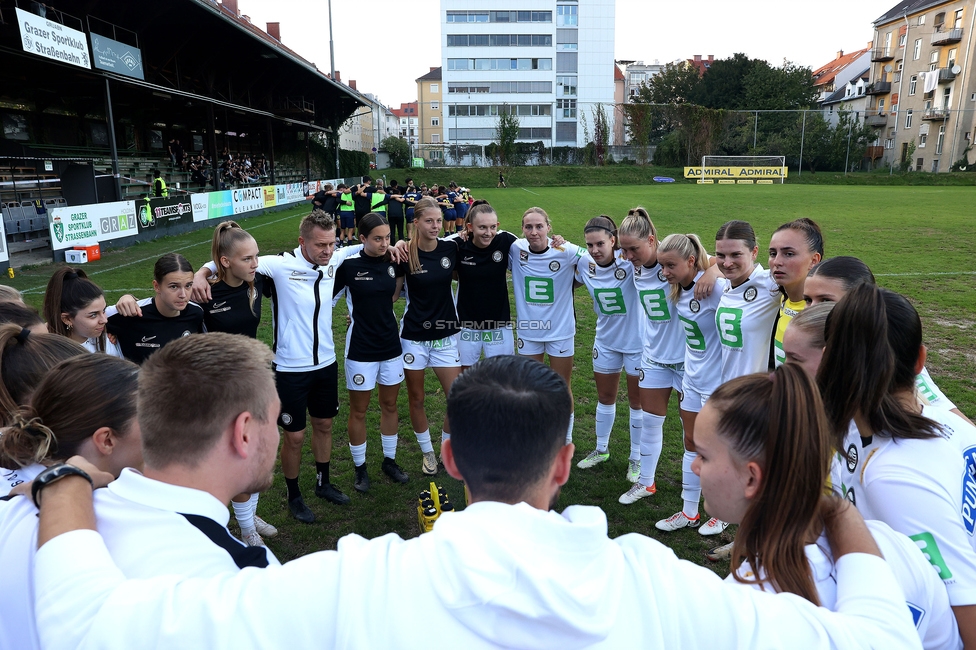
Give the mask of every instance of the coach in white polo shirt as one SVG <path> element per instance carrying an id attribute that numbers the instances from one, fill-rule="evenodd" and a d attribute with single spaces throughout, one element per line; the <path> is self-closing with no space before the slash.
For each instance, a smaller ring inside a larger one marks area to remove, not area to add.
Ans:
<path id="1" fill-rule="evenodd" d="M 431 532 L 405 542 L 392 533 L 369 541 L 353 534 L 340 540 L 337 550 L 315 553 L 280 566 L 202 579 L 159 578 L 126 581 L 105 553 L 86 506 L 92 497 L 88 482 L 74 475 L 43 489 L 36 569 L 37 617 L 43 648 L 198 648 L 240 650 L 252 648 L 631 648 L 921 648 L 900 589 L 856 510 L 848 506 L 829 527 L 828 535 L 837 564 L 837 613 L 790 594 L 772 594 L 722 581 L 713 571 L 680 560 L 662 544 L 637 534 L 608 539 L 606 515 L 597 507 L 571 505 L 561 515 L 550 509 L 570 473 L 574 446 L 564 443 L 571 405 L 566 383 L 550 368 L 525 357 L 497 356 L 474 365 L 453 384 L 447 408 L 454 432 L 442 449 L 446 471 L 469 485 L 473 501 L 464 511 L 443 514 Z"/>
<path id="2" fill-rule="evenodd" d="M 229 518 L 228 503 L 239 492 L 257 493 L 270 487 L 279 437 L 276 421 L 279 405 L 270 368 L 272 355 L 265 344 L 242 336 L 215 333 L 179 338 L 145 361 L 138 378 L 138 420 L 142 435 L 144 474 L 128 468 L 107 488 L 96 492 L 97 525 L 115 562 L 126 576 L 137 578 L 167 574 L 208 577 L 249 567 L 280 565 L 276 558 L 263 546 L 250 547 L 231 536 L 226 527 Z M 26 650 L 38 647 L 33 617 L 33 595 L 30 570 L 36 547 L 37 511 L 30 497 L 18 496 L 0 504 L 0 587 L 11 597 L 19 592 L 23 599 L 10 604 L 10 610 L 0 612 L 0 649 Z M 226 376 L 235 374 L 234 392 L 225 393 Z M 133 647 L 143 645 L 132 639 Z"/>

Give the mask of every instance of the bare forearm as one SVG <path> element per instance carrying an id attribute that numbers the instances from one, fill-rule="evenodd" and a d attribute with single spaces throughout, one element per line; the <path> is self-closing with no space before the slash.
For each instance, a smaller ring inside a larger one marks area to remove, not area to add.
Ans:
<path id="1" fill-rule="evenodd" d="M 77 476 L 67 476 L 45 487 L 40 495 L 41 511 L 39 517 L 38 548 L 57 536 L 70 531 L 83 529 L 96 530 L 96 522 L 93 508 L 92 487 L 84 478 Z"/>

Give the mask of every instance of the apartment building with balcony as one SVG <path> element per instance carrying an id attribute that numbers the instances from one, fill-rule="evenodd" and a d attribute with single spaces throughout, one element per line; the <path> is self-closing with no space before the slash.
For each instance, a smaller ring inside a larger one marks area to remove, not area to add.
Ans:
<path id="1" fill-rule="evenodd" d="M 392 109 L 392 112 L 397 119 L 398 135 L 405 140 L 411 145 L 417 144 L 419 135 L 418 129 L 419 125 L 418 101 L 408 103 L 402 103 L 398 109 Z"/>
<path id="2" fill-rule="evenodd" d="M 614 34 L 615 0 L 531 0 L 525 5 L 507 0 L 440 0 L 445 138 L 448 143 L 485 145 L 493 141 L 499 112 L 513 110 L 520 120 L 520 141 L 542 142 L 547 146 L 585 146 L 585 133 L 593 137 L 592 112 L 598 103 L 604 104 L 608 120 L 614 122 Z"/>
<path id="3" fill-rule="evenodd" d="M 868 100 L 868 115 L 876 117 L 868 123 L 878 129 L 877 145 L 883 147 L 885 163 L 908 163 L 911 168 L 919 171 L 940 172 L 949 171 L 953 164 L 968 154 L 976 126 L 976 77 L 973 58 L 973 30 L 976 17 L 976 0 L 903 0 L 875 21 L 871 57 L 871 82 L 865 89 Z"/>
<path id="4" fill-rule="evenodd" d="M 817 101 L 822 103 L 833 97 L 839 90 L 846 93 L 848 81 L 856 80 L 861 73 L 870 66 L 870 61 L 872 44 L 868 42 L 868 47 L 852 52 L 846 53 L 842 50 L 838 51 L 835 59 L 812 71 L 814 86 L 817 91 Z"/>

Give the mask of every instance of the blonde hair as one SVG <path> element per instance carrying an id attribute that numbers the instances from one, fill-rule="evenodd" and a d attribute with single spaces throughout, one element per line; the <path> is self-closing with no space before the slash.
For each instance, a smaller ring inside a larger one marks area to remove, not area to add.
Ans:
<path id="1" fill-rule="evenodd" d="M 335 229 L 335 222 L 332 216 L 319 209 L 316 209 L 302 219 L 300 226 L 300 235 L 306 239 L 311 235 L 312 231 L 316 226 L 327 231 Z"/>
<path id="2" fill-rule="evenodd" d="M 708 254 L 698 236 L 694 234 L 671 234 L 664 238 L 658 248 L 658 255 L 669 252 L 675 252 L 684 260 L 695 257 L 695 268 L 701 272 L 709 267 Z M 670 298 L 676 302 L 682 290 L 679 284 L 672 284 L 670 288 Z"/>
<path id="3" fill-rule="evenodd" d="M 10 286 L 0 284 L 0 303 L 13 302 L 23 304 L 23 298 L 19 291 Z"/>
<path id="4" fill-rule="evenodd" d="M 217 268 L 217 282 L 226 281 L 227 271 L 220 261 L 221 257 L 230 256 L 240 243 L 247 241 L 254 241 L 253 236 L 248 233 L 238 224 L 234 221 L 226 221 L 217 225 L 214 231 L 212 242 L 212 259 Z M 248 288 L 249 305 L 253 315 L 257 294 L 253 280 L 247 282 Z"/>
<path id="5" fill-rule="evenodd" d="M 630 236 L 645 240 L 652 236 L 657 238 L 657 231 L 646 209 L 640 206 L 628 210 L 628 215 L 619 226 L 618 230 L 618 234 L 622 236 Z"/>
<path id="6" fill-rule="evenodd" d="M 821 349 L 826 346 L 825 332 L 827 319 L 836 303 L 826 302 L 807 307 L 791 320 L 786 328 L 799 330 L 809 337 L 809 344 L 811 348 Z"/>
<path id="7" fill-rule="evenodd" d="M 408 245 L 410 273 L 419 273 L 422 269 L 419 259 L 419 236 L 416 231 Z M 435 211 L 441 215 L 441 209 L 436 200 L 430 197 L 424 197 L 418 201 L 414 207 L 415 222 L 419 222 L 422 212 Z"/>
<path id="8" fill-rule="evenodd" d="M 545 210 L 540 207 L 531 207 L 524 212 L 521 219 L 524 226 L 524 219 L 531 214 L 534 213 L 540 214 L 544 219 L 547 225 L 551 227 L 551 221 L 548 215 Z"/>

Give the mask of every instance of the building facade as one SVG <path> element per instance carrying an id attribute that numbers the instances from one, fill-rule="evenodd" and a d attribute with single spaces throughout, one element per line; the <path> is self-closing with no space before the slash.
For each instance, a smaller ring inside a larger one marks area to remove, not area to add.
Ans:
<path id="1" fill-rule="evenodd" d="M 878 145 L 883 147 L 883 161 L 890 164 L 902 164 L 919 171 L 944 172 L 966 156 L 973 159 L 968 149 L 972 145 L 976 111 L 976 77 L 973 58 L 973 34 L 976 15 L 976 0 L 903 0 L 875 21 L 873 47 L 871 54 L 871 82 L 866 88 L 869 112 L 875 119 L 868 123 L 878 129 Z"/>
<path id="2" fill-rule="evenodd" d="M 418 143 L 419 132 L 418 125 L 419 116 L 418 109 L 418 102 L 401 103 L 400 109 L 391 109 L 398 121 L 398 135 L 407 141 L 410 145 L 414 145 Z"/>
<path id="3" fill-rule="evenodd" d="M 598 104 L 603 104 L 609 122 L 614 122 L 614 0 L 533 0 L 527 7 L 507 0 L 441 0 L 442 77 L 446 142 L 461 144 L 487 144 L 493 141 L 499 112 L 514 111 L 520 122 L 520 141 L 542 142 L 547 146 L 584 146 L 593 133 L 593 114 Z"/>
<path id="4" fill-rule="evenodd" d="M 424 144 L 436 144 L 444 142 L 444 128 L 443 124 L 444 112 L 442 105 L 443 86 L 442 81 L 442 69 L 438 67 L 431 67 L 428 73 L 416 79 L 418 86 L 418 105 L 419 143 Z"/>

